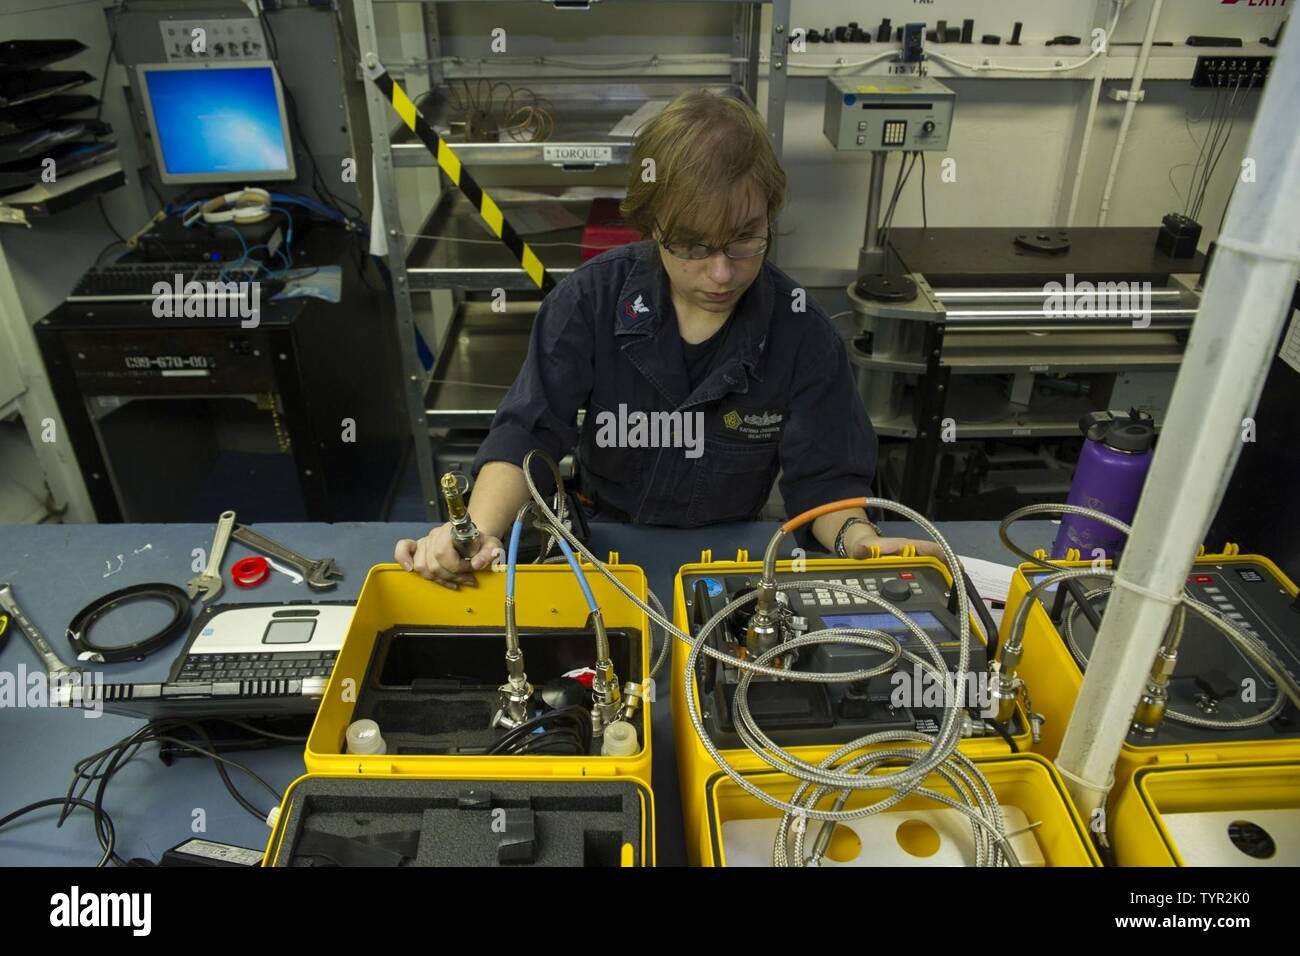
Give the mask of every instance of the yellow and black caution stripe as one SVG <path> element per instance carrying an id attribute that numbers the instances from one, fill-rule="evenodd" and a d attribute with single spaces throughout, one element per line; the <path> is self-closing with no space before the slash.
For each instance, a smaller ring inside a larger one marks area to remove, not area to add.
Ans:
<path id="1" fill-rule="evenodd" d="M 549 292 L 556 284 L 536 254 L 505 219 L 503 212 L 463 166 L 459 158 L 448 144 L 423 117 L 411 99 L 381 65 L 365 66 L 366 74 L 387 98 L 404 123 L 417 136 L 436 159 L 438 165 L 474 206 L 490 229 L 511 252 L 532 281 L 544 292 Z"/>

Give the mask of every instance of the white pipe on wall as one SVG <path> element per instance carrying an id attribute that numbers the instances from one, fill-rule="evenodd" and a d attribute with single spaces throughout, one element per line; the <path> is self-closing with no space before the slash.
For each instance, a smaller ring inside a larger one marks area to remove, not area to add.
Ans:
<path id="1" fill-rule="evenodd" d="M 1075 163 L 1073 181 L 1067 212 L 1063 225 L 1074 226 L 1076 213 L 1090 149 L 1093 129 L 1096 119 L 1103 81 L 1102 77 L 1099 73 L 1089 84 L 1088 103 L 1081 140 Z"/>
<path id="2" fill-rule="evenodd" d="M 1286 31 L 1245 154 L 1256 161 L 1258 181 L 1237 188 L 1216 252 L 1133 527 L 1057 763 L 1081 812 L 1086 818 L 1105 803 L 1116 762 L 1149 671 L 1204 534 L 1225 491 L 1242 448 L 1244 420 L 1253 413 L 1291 304 L 1300 265 L 1300 137 L 1291 110 L 1300 97 L 1300 30 Z"/>
<path id="3" fill-rule="evenodd" d="M 1101 199 L 1097 225 L 1104 226 L 1109 212 L 1111 197 L 1123 151 L 1136 106 L 1142 97 L 1142 86 L 1159 18 L 1164 0 L 1153 0 L 1143 40 L 1127 94 L 1124 111 Z"/>

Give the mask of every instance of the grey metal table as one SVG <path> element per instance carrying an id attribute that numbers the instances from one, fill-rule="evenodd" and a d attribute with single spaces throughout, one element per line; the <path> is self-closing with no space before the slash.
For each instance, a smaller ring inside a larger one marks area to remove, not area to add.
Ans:
<path id="1" fill-rule="evenodd" d="M 66 661 L 72 658 L 63 632 L 74 614 L 97 596 L 130 584 L 165 581 L 181 585 L 191 577 L 192 550 L 211 546 L 211 525 L 54 525 L 50 526 L 0 526 L 0 581 L 10 582 L 21 605 Z M 195 836 L 199 825 L 208 839 L 261 849 L 269 837 L 268 829 L 235 804 L 222 785 L 210 760 L 184 759 L 164 766 L 152 745 L 122 767 L 107 790 L 105 805 L 116 826 L 118 854 L 156 860 L 166 849 Z M 75 762 L 140 729 L 140 720 L 107 714 L 91 718 L 81 711 L 26 707 L 26 698 L 0 709 L 0 816 L 39 800 L 64 796 Z M 721 558 L 744 546 L 758 560 L 775 524 L 726 525 L 694 530 L 665 530 L 599 523 L 592 526 L 591 544 L 598 556 L 617 549 L 623 562 L 642 566 L 654 591 L 669 605 L 675 571 L 709 547 Z M 345 523 L 261 525 L 258 529 L 307 555 L 335 557 L 347 575 L 336 590 L 318 593 L 325 600 L 355 600 L 370 566 L 391 560 L 395 540 L 425 534 L 424 524 Z M 56 830 L 57 807 L 32 813 L 0 831 L 0 865 L 92 865 L 100 856 L 90 813 L 78 809 Z M 685 858 L 670 712 L 677 689 L 669 688 L 654 704 L 653 781 L 656 803 L 657 858 L 660 865 L 684 865 Z M 300 743 L 233 755 L 281 791 L 305 771 Z M 939 526 L 958 554 L 1010 563 L 1012 558 L 998 543 L 995 522 L 959 522 Z M 131 627 L 151 630 L 163 623 L 161 610 L 143 604 L 106 618 L 95 639 L 104 644 L 128 641 Z M 39 659 L 24 638 L 12 630 L 0 646 L 0 670 L 12 681 L 41 670 Z M 241 593 L 228 583 L 220 602 L 304 600 L 313 593 L 273 572 L 272 580 L 255 590 Z M 104 666 L 107 680 L 162 681 L 176 651 L 166 650 L 144 662 Z M 1016 539 L 1027 546 L 1047 545 L 1055 529 L 1050 522 L 1027 523 Z M 233 782 L 257 806 L 270 811 L 273 799 L 240 772 L 231 770 Z M 917 529 L 905 523 L 885 523 L 886 533 L 917 536 Z M 249 552 L 232 541 L 225 567 Z"/>

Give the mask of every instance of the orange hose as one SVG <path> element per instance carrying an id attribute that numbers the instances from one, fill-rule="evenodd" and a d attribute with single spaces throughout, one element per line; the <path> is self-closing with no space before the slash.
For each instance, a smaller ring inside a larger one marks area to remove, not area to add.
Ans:
<path id="1" fill-rule="evenodd" d="M 789 532 L 824 515 L 854 507 L 859 507 L 865 510 L 867 506 L 867 498 L 849 498 L 829 503 L 810 509 L 782 524 L 782 531 Z"/>

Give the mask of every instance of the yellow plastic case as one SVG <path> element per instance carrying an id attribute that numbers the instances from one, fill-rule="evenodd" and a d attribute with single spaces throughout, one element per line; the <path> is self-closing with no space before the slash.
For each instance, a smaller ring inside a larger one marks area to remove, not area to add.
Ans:
<path id="1" fill-rule="evenodd" d="M 1101 866 L 1101 862 L 1092 845 L 1083 822 L 1068 797 L 1060 775 L 1048 762 L 1033 753 L 973 758 L 1003 805 L 1018 807 L 1035 826 L 1031 831 L 1046 866 Z M 698 825 L 701 840 L 695 851 L 704 866 L 728 866 L 721 836 L 722 828 L 727 822 L 765 818 L 778 819 L 782 813 L 742 790 L 731 778 L 719 772 L 706 782 L 706 799 Z M 784 774 L 770 772 L 746 776 L 767 793 L 788 801 L 799 782 Z M 882 814 L 897 819 L 900 826 L 918 811 L 944 809 L 941 804 L 922 796 L 912 795 Z M 850 797 L 845 809 L 855 809 L 878 801 L 890 794 L 886 791 L 858 791 Z M 932 775 L 924 786 L 955 797 L 952 787 L 938 775 Z M 809 820 L 809 840 L 821 825 L 818 821 Z M 827 796 L 819 806 L 827 809 L 833 797 Z M 915 853 L 917 866 L 925 866 L 924 857 Z M 851 845 L 848 856 L 857 848 Z"/>
<path id="2" fill-rule="evenodd" d="M 1185 813 L 1220 813 L 1219 825 L 1231 818 L 1231 823 L 1260 825 L 1251 819 L 1258 811 L 1286 812 L 1294 832 L 1282 848 L 1290 852 L 1289 861 L 1276 855 L 1270 860 L 1257 860 L 1241 852 L 1236 865 L 1297 865 L 1296 833 L 1300 833 L 1300 761 L 1256 762 L 1171 766 L 1148 766 L 1138 769 L 1120 793 L 1114 812 L 1111 833 L 1116 861 L 1122 866 L 1190 866 L 1174 835 L 1172 816 Z M 1233 856 L 1230 839 L 1218 848 Z M 1214 865 L 1234 865 L 1216 858 Z"/>
<path id="3" fill-rule="evenodd" d="M 1045 716 L 1039 743 L 1031 749 L 1054 760 L 1057 756 L 1084 677 L 1041 601 L 1027 615 L 1019 676 L 1025 681 L 1034 710 Z M 1210 761 L 1249 761 L 1300 757 L 1300 738 L 1281 740 L 1238 741 L 1135 747 L 1125 741 L 1115 769 L 1115 793 L 1124 786 L 1137 769 L 1148 764 L 1181 764 Z M 1045 569 L 1028 563 L 1020 565 L 1013 574 L 1000 634 L 1000 647 L 1005 647 L 1016 611 L 1031 586 L 1026 574 L 1039 574 Z M 1269 559 L 1258 555 L 1212 554 L 1198 557 L 1192 568 L 1250 562 L 1265 566 L 1287 589 L 1293 599 L 1297 589 Z M 1090 568 L 1090 561 L 1054 561 L 1064 568 Z"/>
<path id="4" fill-rule="evenodd" d="M 530 779 L 594 776 L 631 776 L 648 783 L 651 779 L 651 700 L 644 700 L 636 716 L 641 734 L 641 750 L 629 756 L 358 755 L 345 753 L 345 738 L 379 634 L 393 626 L 504 627 L 505 573 L 480 573 L 476 577 L 479 586 L 452 591 L 391 564 L 379 564 L 370 569 L 309 736 L 304 757 L 308 772 L 333 774 L 408 775 L 455 779 Z M 537 627 L 583 629 L 589 611 L 569 565 L 520 565 L 516 579 L 516 615 L 520 630 Z M 639 675 L 619 674 L 620 685 L 646 676 L 650 666 L 648 618 L 595 569 L 584 564 L 588 580 L 608 629 L 627 629 L 639 632 Z M 646 578 L 640 567 L 617 564 L 618 554 L 610 554 L 610 566 L 620 581 L 641 599 L 646 599 Z M 522 636 L 526 664 L 530 637 Z M 502 640 L 502 681 L 506 675 Z"/>
<path id="5" fill-rule="evenodd" d="M 698 738 L 681 695 L 689 647 L 677 639 L 673 646 L 672 679 L 674 740 L 682 799 L 683 820 L 688 854 L 692 865 L 700 865 L 699 848 L 707 839 L 707 830 L 701 826 L 706 814 L 706 783 L 719 769 Z M 929 567 L 938 570 L 950 586 L 951 578 L 944 563 L 938 559 L 922 556 L 889 557 L 866 560 L 822 559 L 800 561 L 798 570 L 820 574 L 826 577 L 844 577 L 847 571 L 855 576 L 897 568 Z M 713 560 L 711 552 L 703 552 L 701 562 L 681 566 L 674 582 L 674 624 L 688 633 L 692 630 L 688 621 L 683 581 L 686 576 L 699 573 L 756 575 L 762 573 L 762 562 L 749 561 L 747 551 L 740 549 L 735 560 Z M 991 736 L 964 739 L 958 747 L 967 756 L 992 756 L 1010 754 L 1010 748 L 1001 737 Z M 770 770 L 769 766 L 749 749 L 721 749 L 728 762 L 741 772 Z M 815 764 L 841 745 L 795 746 L 787 749 L 805 762 Z M 1017 704 L 1017 722 L 1022 731 L 1012 736 L 1021 752 L 1029 750 L 1032 743 L 1027 717 L 1022 708 Z M 972 613 L 972 634 L 979 640 L 984 640 L 976 618 Z M 792 562 L 782 561 L 777 564 L 779 574 L 795 570 Z"/>
<path id="6" fill-rule="evenodd" d="M 500 781 L 502 777 L 474 777 L 459 775 L 444 777 L 411 775 L 389 780 L 377 779 L 370 773 L 308 773 L 296 779 L 287 789 L 261 864 L 265 867 L 287 867 L 293 854 L 292 838 L 297 828 L 293 809 L 300 791 L 327 786 L 332 780 L 365 781 L 369 787 L 383 789 L 386 785 L 434 779 L 442 783 L 477 785 L 490 789 L 494 780 Z M 601 785 L 632 787 L 639 798 L 640 816 L 640 847 L 624 842 L 619 850 L 619 867 L 643 867 L 655 865 L 654 799 L 651 787 L 644 781 L 627 775 L 601 781 Z M 589 776 L 565 774 L 547 775 L 543 777 L 515 779 L 513 783 L 536 783 L 539 790 L 561 784 L 573 784 L 578 788 L 590 788 L 595 782 Z"/>

